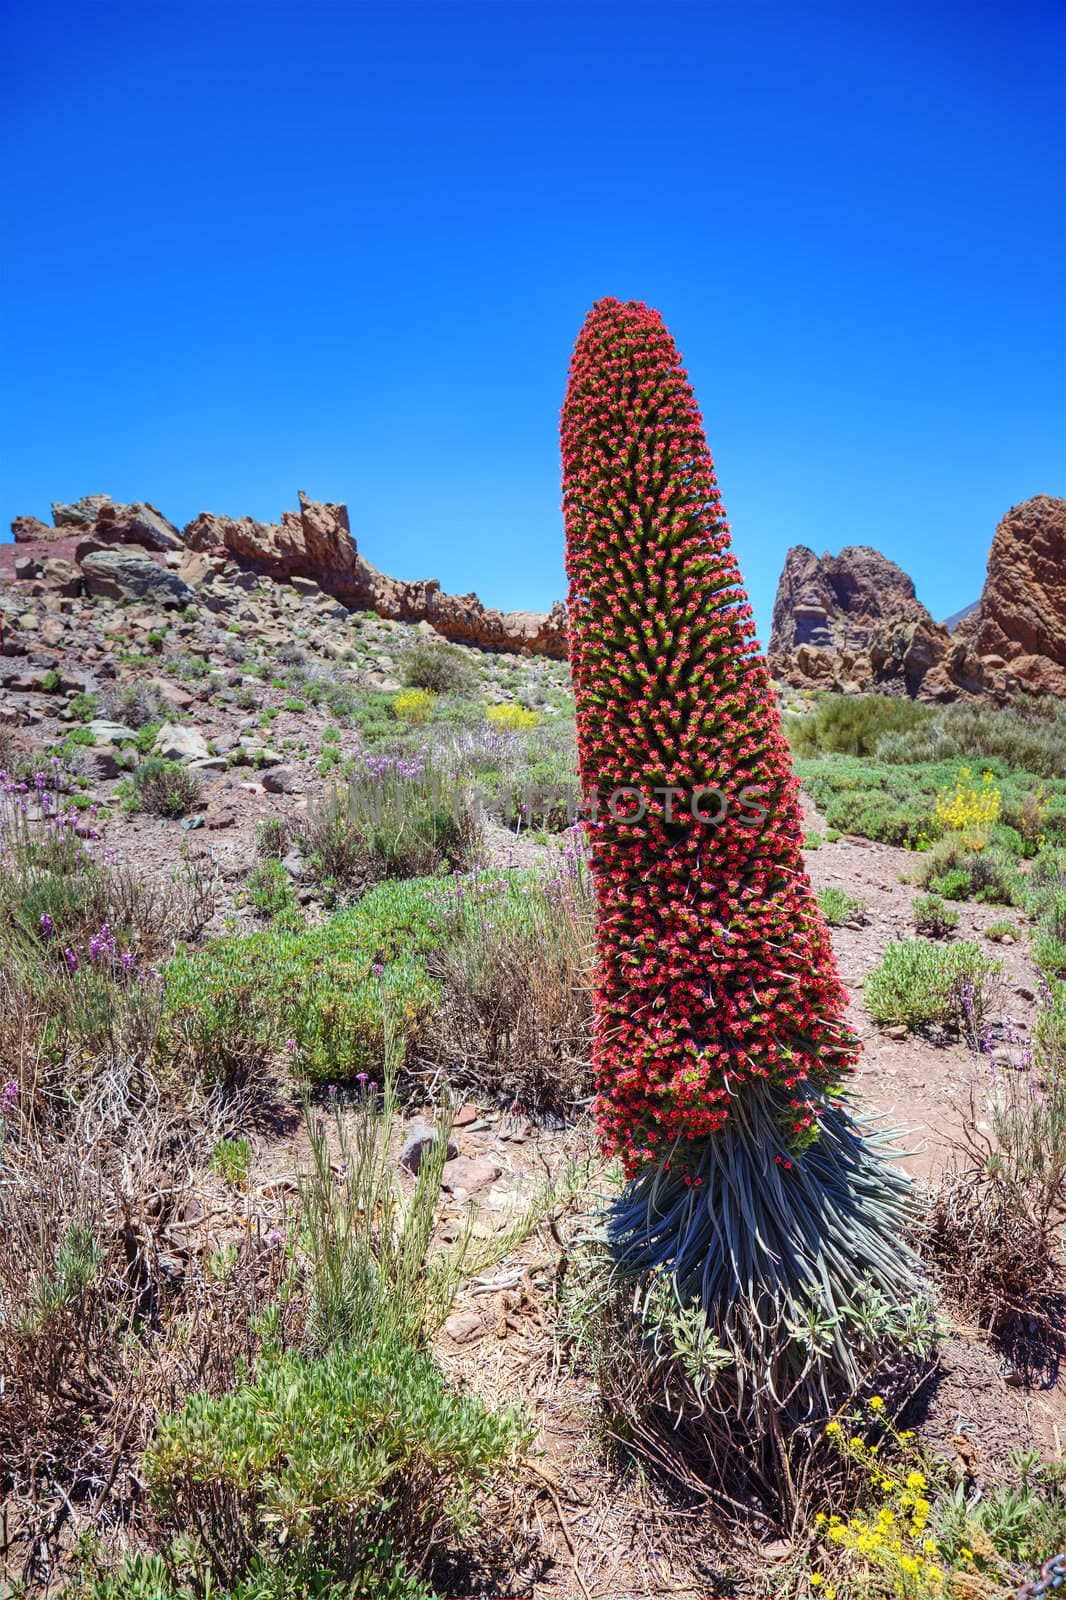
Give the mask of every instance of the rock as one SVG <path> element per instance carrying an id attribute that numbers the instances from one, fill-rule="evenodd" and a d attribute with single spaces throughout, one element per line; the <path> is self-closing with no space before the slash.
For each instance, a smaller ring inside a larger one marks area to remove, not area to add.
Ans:
<path id="1" fill-rule="evenodd" d="M 37 578 L 43 574 L 43 567 L 41 562 L 34 558 L 28 557 L 15 558 L 14 567 L 15 578 L 20 581 L 27 581 Z"/>
<path id="2" fill-rule="evenodd" d="M 56 528 L 86 528 L 94 525 L 101 510 L 112 507 L 111 497 L 104 495 L 88 495 L 71 504 L 52 503 L 53 522 Z"/>
<path id="3" fill-rule="evenodd" d="M 547 615 L 529 612 L 502 613 L 484 607 L 476 595 L 453 596 L 443 593 L 437 580 L 403 582 L 380 573 L 360 555 L 351 533 L 346 506 L 313 502 L 301 490 L 298 512 L 284 512 L 280 524 L 261 524 L 250 518 L 231 519 L 204 512 L 186 526 L 182 536 L 191 550 L 206 553 L 228 552 L 240 565 L 281 582 L 297 581 L 305 594 L 322 590 L 348 607 L 373 610 L 386 619 L 428 622 L 437 633 L 458 641 L 507 650 L 523 650 L 564 659 L 567 651 L 567 622 L 565 606 L 558 602 Z"/>
<path id="4" fill-rule="evenodd" d="M 266 792 L 291 794 L 299 791 L 302 787 L 301 779 L 297 771 L 292 767 L 284 764 L 270 769 L 263 773 L 263 787 Z"/>
<path id="5" fill-rule="evenodd" d="M 902 1040 L 906 1038 L 908 1034 L 908 1028 L 904 1025 L 893 1025 L 888 1027 L 884 1030 L 887 1037 L 896 1040 Z"/>
<path id="6" fill-rule="evenodd" d="M 153 742 L 153 753 L 171 760 L 181 762 L 201 761 L 211 756 L 206 739 L 194 726 L 180 724 L 164 723 L 158 731 Z"/>
<path id="7" fill-rule="evenodd" d="M 110 742 L 87 747 L 78 747 L 78 765 L 85 775 L 98 780 L 109 780 L 118 776 L 120 769 L 115 748 Z"/>
<path id="8" fill-rule="evenodd" d="M 146 554 L 124 548 L 94 551 L 79 559 L 86 590 L 91 595 L 112 599 L 146 600 L 165 607 L 181 607 L 195 600 L 194 592 L 176 574 L 168 571 Z"/>
<path id="9" fill-rule="evenodd" d="M 66 530 L 58 530 L 43 523 L 31 516 L 16 516 L 11 523 L 11 530 L 16 543 L 45 541 L 65 536 Z"/>
<path id="10" fill-rule="evenodd" d="M 282 866 L 291 878 L 298 881 L 302 878 L 304 870 L 304 860 L 298 849 L 292 849 L 282 859 Z"/>
<path id="11" fill-rule="evenodd" d="M 136 545 L 159 552 L 183 552 L 185 547 L 177 528 L 167 520 L 157 508 L 148 503 L 136 503 L 126 506 L 106 506 L 101 508 L 95 520 L 96 536 L 110 542 Z"/>
<path id="12" fill-rule="evenodd" d="M 97 745 L 118 745 L 125 742 L 135 742 L 137 737 L 136 731 L 124 724 L 104 719 L 95 719 L 86 725 L 92 734 Z"/>
<path id="13" fill-rule="evenodd" d="M 998 658 L 1026 692 L 1066 695 L 1066 499 L 1040 494 L 1010 509 L 997 527 L 989 554 L 986 581 L 977 609 L 960 623 L 956 633 L 988 670 L 998 670 L 988 658 Z"/>
<path id="14" fill-rule="evenodd" d="M 479 1120 L 479 1111 L 474 1105 L 464 1104 L 455 1114 L 453 1120 L 453 1127 L 460 1129 L 466 1128 Z"/>
<path id="15" fill-rule="evenodd" d="M 486 1313 L 473 1310 L 455 1311 L 447 1318 L 443 1326 L 445 1334 L 456 1344 L 465 1344 L 485 1335 L 493 1328 L 493 1320 Z"/>
<path id="16" fill-rule="evenodd" d="M 447 1161 L 443 1169 L 442 1186 L 445 1190 L 457 1195 L 469 1195 L 487 1189 L 502 1175 L 503 1169 L 500 1164 L 488 1158 L 472 1158 L 464 1156 L 458 1156 Z"/>
<path id="17" fill-rule="evenodd" d="M 218 830 L 224 829 L 234 825 L 236 821 L 235 813 L 228 807 L 217 805 L 209 805 L 204 815 L 205 824 L 209 829 Z"/>
<path id="18" fill-rule="evenodd" d="M 428 1150 L 440 1137 L 440 1131 L 421 1121 L 415 1123 L 408 1131 L 403 1145 L 397 1159 L 400 1166 L 414 1175 L 418 1173 L 423 1157 Z M 451 1158 L 458 1158 L 458 1149 L 449 1139 L 448 1150 L 449 1161 L 444 1168 L 454 1163 Z"/>

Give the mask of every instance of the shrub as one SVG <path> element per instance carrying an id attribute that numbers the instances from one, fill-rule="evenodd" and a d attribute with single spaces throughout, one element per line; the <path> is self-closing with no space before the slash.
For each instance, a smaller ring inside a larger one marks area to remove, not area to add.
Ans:
<path id="1" fill-rule="evenodd" d="M 335 1165 L 322 1121 L 307 1118 L 312 1164 L 301 1178 L 298 1217 L 304 1269 L 297 1280 L 308 1308 L 300 1347 L 284 1348 L 280 1307 L 266 1318 L 266 1337 L 256 1363 L 227 1394 L 194 1394 L 179 1411 L 163 1418 L 143 1464 L 157 1512 L 167 1524 L 198 1529 L 197 1552 L 217 1583 L 245 1594 L 294 1599 L 301 1595 L 429 1598 L 425 1572 L 448 1538 L 470 1536 L 476 1524 L 475 1495 L 528 1446 L 531 1432 L 515 1408 L 494 1413 L 480 1400 L 453 1387 L 431 1354 L 427 1339 L 445 1319 L 462 1273 L 482 1269 L 523 1239 L 543 1213 L 543 1200 L 487 1249 L 474 1250 L 468 1235 L 451 1255 L 429 1254 L 448 1132 L 447 1121 L 421 1165 L 411 1201 L 402 1198 L 389 1147 L 396 1106 L 390 1069 L 382 1105 L 369 1088 L 358 1096 L 352 1133 L 338 1114 L 335 1127 L 340 1159 Z"/>
<path id="2" fill-rule="evenodd" d="M 588 1094 L 591 1082 L 592 984 L 594 957 L 592 899 L 583 874 L 576 866 L 553 880 L 486 881 L 458 892 L 446 912 L 444 942 L 428 957 L 428 969 L 442 991 L 422 1037 L 421 1052 L 447 1065 L 452 1083 L 467 1082 L 481 1091 L 499 1091 L 530 1106 L 549 1105 L 562 1110 Z"/>
<path id="3" fill-rule="evenodd" d="M 1017 866 L 1010 856 L 996 846 L 981 850 L 974 850 L 960 833 L 952 833 L 937 842 L 923 858 L 916 880 L 933 893 L 945 899 L 960 901 L 974 897 L 983 903 L 1012 905 L 1020 895 L 1020 882 Z"/>
<path id="4" fill-rule="evenodd" d="M 803 848 L 810 850 L 815 850 L 819 848 L 823 842 L 822 835 L 815 830 L 810 830 L 804 833 L 803 842 Z"/>
<path id="5" fill-rule="evenodd" d="M 309 807 L 302 840 L 317 876 L 327 884 L 360 890 L 387 877 L 414 877 L 443 870 L 460 870 L 474 859 L 480 839 L 480 821 L 472 797 L 431 759 L 364 756 L 353 767 L 347 784 L 332 787 L 321 801 Z"/>
<path id="6" fill-rule="evenodd" d="M 535 710 L 515 703 L 503 703 L 488 707 L 486 714 L 486 719 L 492 727 L 513 731 L 523 731 L 535 727 L 540 720 L 539 715 Z"/>
<path id="7" fill-rule="evenodd" d="M 423 689 L 413 688 L 398 692 L 392 702 L 393 711 L 399 720 L 415 726 L 422 725 L 430 719 L 433 713 L 435 697 L 432 693 Z"/>
<path id="8" fill-rule="evenodd" d="M 176 762 L 162 757 L 150 757 L 137 768 L 132 777 L 132 797 L 136 807 L 163 817 L 180 817 L 195 807 L 200 801 L 202 786 L 198 775 Z"/>
<path id="9" fill-rule="evenodd" d="M 953 785 L 938 792 L 934 809 L 934 818 L 942 827 L 959 832 L 971 850 L 982 850 L 987 843 L 990 832 L 999 818 L 1002 806 L 1002 795 L 991 772 L 984 772 L 978 784 L 968 767 L 960 767 Z"/>
<path id="10" fill-rule="evenodd" d="M 235 1139 L 227 1138 L 219 1140 L 212 1151 L 211 1168 L 229 1185 L 235 1188 L 245 1188 L 248 1176 L 251 1154 L 250 1144 L 246 1136 Z"/>
<path id="11" fill-rule="evenodd" d="M 998 998 L 1001 963 L 983 953 L 975 942 L 965 940 L 945 946 L 919 938 L 893 942 L 887 946 L 880 963 L 867 977 L 863 986 L 867 1009 L 875 1021 L 888 1025 L 904 1025 L 913 1031 L 935 1024 L 955 1027 L 973 1039 L 979 1034 L 981 1025 Z"/>
<path id="12" fill-rule="evenodd" d="M 1021 935 L 1021 931 L 1016 924 L 1004 919 L 989 924 L 984 931 L 985 937 L 995 942 L 1017 942 Z"/>
<path id="13" fill-rule="evenodd" d="M 827 886 L 817 892 L 816 898 L 820 909 L 827 922 L 832 926 L 840 926 L 850 923 L 866 921 L 866 908 L 864 903 L 837 886 Z"/>
<path id="14" fill-rule="evenodd" d="M 893 1299 L 907 1292 L 912 1268 L 897 1246 L 905 1185 L 863 1145 L 838 1101 L 857 1056 L 826 928 L 803 870 L 800 809 L 766 667 L 755 651 L 752 614 L 741 584 L 694 395 L 660 316 L 643 305 L 607 299 L 593 306 L 575 346 L 561 424 L 573 673 L 582 786 L 603 795 L 644 783 L 639 821 L 602 813 L 589 835 L 599 917 L 595 1057 L 601 1139 L 631 1180 L 611 1216 L 611 1237 L 621 1265 L 640 1275 L 668 1268 L 681 1302 L 705 1313 L 710 1333 L 735 1363 L 733 1399 L 741 1409 L 798 1406 L 816 1405 L 819 1386 L 857 1377 L 856 1349 L 845 1333 L 868 1274 Z M 711 774 L 729 801 L 718 827 L 655 792 L 663 784 L 709 782 Z M 815 1348 L 794 1330 L 816 1323 L 828 1331 Z M 833 1235 L 832 1268 L 819 1275 L 827 1231 Z M 744 798 L 759 798 L 754 826 Z"/>
<path id="15" fill-rule="evenodd" d="M 464 653 L 454 645 L 428 640 L 420 640 L 409 646 L 401 658 L 400 669 L 404 683 L 413 688 L 429 691 L 434 694 L 464 695 L 470 693 L 474 683 L 474 673 L 471 665 Z"/>
<path id="16" fill-rule="evenodd" d="M 247 900 L 260 916 L 272 918 L 298 914 L 297 902 L 291 879 L 279 860 L 268 856 L 249 873 L 246 883 Z"/>
<path id="17" fill-rule="evenodd" d="M 102 715 L 138 731 L 151 723 L 154 733 L 165 719 L 169 708 L 160 688 L 150 680 L 138 680 L 133 683 L 120 686 L 110 686 L 104 690 L 101 700 Z"/>
<path id="18" fill-rule="evenodd" d="M 912 910 L 912 919 L 917 933 L 938 939 L 953 931 L 958 926 L 959 914 L 950 908 L 936 895 L 929 895 L 915 899 Z"/>
<path id="19" fill-rule="evenodd" d="M 257 853 L 265 859 L 281 859 L 289 850 L 291 842 L 291 830 L 289 820 L 282 816 L 272 816 L 257 824 L 256 831 Z"/>
<path id="20" fill-rule="evenodd" d="M 820 698 L 812 712 L 802 717 L 792 716 L 784 718 L 784 726 L 796 755 L 801 756 L 835 753 L 859 756 L 873 756 L 883 735 L 924 727 L 931 719 L 932 714 L 928 708 L 909 700 L 877 695 L 861 696 L 825 695 Z"/>
<path id="21" fill-rule="evenodd" d="M 100 704 L 100 696 L 94 693 L 88 693 L 78 692 L 71 696 L 67 703 L 67 708 L 74 720 L 85 723 L 91 721 L 98 715 Z"/>
<path id="22" fill-rule="evenodd" d="M 439 994 L 426 969 L 426 955 L 442 938 L 438 899 L 443 890 L 436 882 L 417 880 L 407 883 L 384 883 L 319 928 L 297 931 L 279 925 L 248 936 L 214 940 L 198 952 L 181 952 L 165 970 L 171 1034 L 199 1073 L 214 1081 L 249 1077 L 288 1041 L 287 1055 L 295 1072 L 316 1082 L 346 1082 L 362 1072 L 381 1077 L 389 1022 L 412 1050 Z"/>
<path id="23" fill-rule="evenodd" d="M 1066 775 L 1066 745 L 1062 701 L 1051 700 L 1007 707 L 978 704 L 956 704 L 930 712 L 909 731 L 885 733 L 877 742 L 878 760 L 913 765 L 959 761 L 978 763 L 1001 762 L 1009 769 L 1050 779 Z"/>

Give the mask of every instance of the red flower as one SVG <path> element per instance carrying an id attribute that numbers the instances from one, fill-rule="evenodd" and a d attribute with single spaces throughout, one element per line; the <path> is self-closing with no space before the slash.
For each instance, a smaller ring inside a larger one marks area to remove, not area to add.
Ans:
<path id="1" fill-rule="evenodd" d="M 595 304 L 576 343 L 561 421 L 573 670 L 582 783 L 602 801 L 588 832 L 600 908 L 595 1056 L 603 1143 L 633 1172 L 678 1140 L 673 1160 L 686 1165 L 686 1144 L 717 1132 L 750 1081 L 789 1092 L 796 1136 L 811 1137 L 822 1094 L 848 1076 L 857 1057 L 826 930 L 803 866 L 797 788 L 729 535 L 698 410 L 675 346 L 659 315 L 640 303 L 605 300 Z M 615 789 L 638 788 L 647 812 L 635 822 L 633 803 L 607 804 Z M 668 816 L 653 789 L 668 782 L 683 790 Z"/>

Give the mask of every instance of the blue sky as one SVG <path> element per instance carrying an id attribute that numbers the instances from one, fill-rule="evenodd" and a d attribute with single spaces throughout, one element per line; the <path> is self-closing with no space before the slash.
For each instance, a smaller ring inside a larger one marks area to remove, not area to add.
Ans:
<path id="1" fill-rule="evenodd" d="M 274 520 L 297 493 L 347 501 L 359 546 L 380 568 L 403 578 L 430 576 L 501 606 L 543 608 L 564 591 L 557 427 L 571 346 L 589 303 L 605 294 L 645 299 L 664 313 L 694 380 L 763 638 L 786 547 L 873 543 L 905 567 L 938 617 L 977 596 L 995 523 L 1011 503 L 1066 488 L 1065 12 L 1058 0 L 981 3 L 613 0 L 345 3 L 208 0 L 4 0 L 5 110 L 0 168 L 4 215 L 0 523 L 90 491 L 155 502 L 178 524 L 204 509 Z"/>

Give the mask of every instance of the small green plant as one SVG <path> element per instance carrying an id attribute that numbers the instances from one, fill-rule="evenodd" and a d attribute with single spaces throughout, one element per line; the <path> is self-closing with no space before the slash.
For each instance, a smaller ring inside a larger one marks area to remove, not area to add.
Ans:
<path id="1" fill-rule="evenodd" d="M 998 943 L 1017 943 L 1021 936 L 1021 931 L 1016 924 L 1006 919 L 1002 919 L 989 924 L 984 931 L 986 938 Z"/>
<path id="2" fill-rule="evenodd" d="M 42 690 L 46 693 L 53 694 L 57 692 L 61 686 L 62 680 L 60 673 L 53 669 L 50 669 L 43 674 L 41 681 Z"/>
<path id="3" fill-rule="evenodd" d="M 249 903 L 260 916 L 268 918 L 291 916 L 297 912 L 297 902 L 291 879 L 280 860 L 272 856 L 268 856 L 251 870 L 246 881 L 246 892 Z"/>
<path id="4" fill-rule="evenodd" d="M 936 939 L 942 938 L 957 927 L 960 914 L 947 906 L 937 895 L 927 895 L 916 899 L 912 909 L 912 918 L 917 934 Z"/>
<path id="5" fill-rule="evenodd" d="M 67 703 L 70 714 L 74 720 L 84 723 L 91 721 L 97 716 L 100 705 L 100 695 L 93 693 L 78 692 L 71 696 Z"/>
<path id="6" fill-rule="evenodd" d="M 409 687 L 428 691 L 436 695 L 446 694 L 459 695 L 469 693 L 474 684 L 474 674 L 468 659 L 459 648 L 441 641 L 424 640 L 416 642 L 405 651 L 400 664 L 403 681 Z"/>
<path id="7" fill-rule="evenodd" d="M 256 829 L 257 852 L 264 859 L 280 859 L 286 855 L 291 843 L 291 830 L 288 820 L 281 816 L 272 816 L 259 823 Z"/>
<path id="8" fill-rule="evenodd" d="M 243 1189 L 247 1184 L 251 1155 L 249 1140 L 245 1137 L 220 1139 L 214 1146 L 211 1159 L 212 1170 L 220 1176 L 226 1184 L 237 1189 Z"/>
<path id="9" fill-rule="evenodd" d="M 184 815 L 199 803 L 202 791 L 199 776 L 180 764 L 162 757 L 149 757 L 134 772 L 125 792 L 129 809 L 142 809 L 160 816 L 174 818 Z"/>
<path id="10" fill-rule="evenodd" d="M 832 926 L 841 926 L 851 923 L 864 922 L 866 918 L 866 907 L 864 903 L 837 886 L 827 886 L 817 892 L 817 902 L 827 922 Z"/>
<path id="11" fill-rule="evenodd" d="M 867 1008 L 875 1021 L 887 1025 L 902 1025 L 914 1031 L 933 1025 L 956 1027 L 970 1039 L 976 1036 L 999 995 L 1001 963 L 985 954 L 975 942 L 963 940 L 946 946 L 919 938 L 889 943 L 878 966 L 868 975 L 863 986 Z"/>
<path id="12" fill-rule="evenodd" d="M 809 830 L 804 833 L 803 848 L 810 850 L 817 850 L 823 844 L 823 837 L 817 830 Z"/>

